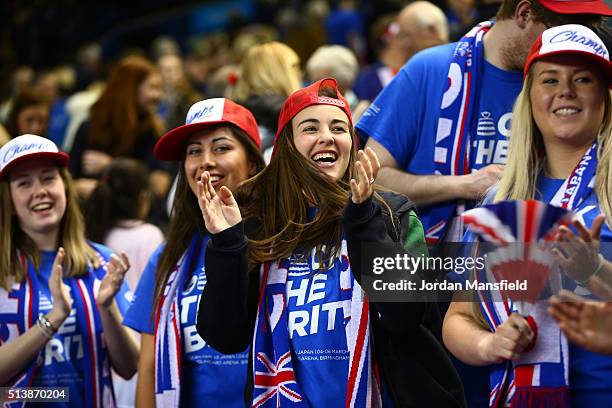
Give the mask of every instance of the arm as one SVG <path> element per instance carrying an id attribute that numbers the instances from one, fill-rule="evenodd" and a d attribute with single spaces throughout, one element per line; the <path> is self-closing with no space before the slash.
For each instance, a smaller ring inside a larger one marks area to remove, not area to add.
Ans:
<path id="1" fill-rule="evenodd" d="M 500 179 L 503 166 L 493 164 L 466 175 L 456 176 L 428 175 L 417 175 L 401 170 L 396 160 L 384 146 L 372 138 L 368 138 L 367 146 L 373 149 L 379 158 L 381 165 L 377 180 L 378 183 L 385 187 L 403 194 L 410 198 L 414 203 L 420 206 L 461 199 L 472 200 L 480 200 L 489 188 Z"/>
<path id="2" fill-rule="evenodd" d="M 121 259 L 113 254 L 108 264 L 108 270 L 101 283 L 96 300 L 103 327 L 106 344 L 109 352 L 110 361 L 112 366 L 122 378 L 128 379 L 132 377 L 137 370 L 139 349 L 136 342 L 126 327 L 121 324 L 121 317 L 114 298 L 120 287 L 123 282 L 125 274 L 129 268 L 129 261 L 126 254 L 122 252 Z"/>
<path id="3" fill-rule="evenodd" d="M 452 302 L 446 314 L 443 324 L 443 342 L 453 355 L 466 364 L 477 366 L 481 366 L 493 364 L 516 358 L 534 341 L 534 335 L 527 321 L 520 315 L 513 313 L 504 323 L 497 327 L 495 333 L 478 326 L 470 309 L 472 302 Z"/>
<path id="4" fill-rule="evenodd" d="M 24 333 L 15 339 L 7 343 L 0 346 L 0 359 L 3 363 L 0 366 L 0 384 L 7 385 L 10 380 L 27 366 L 34 359 L 49 340 L 48 335 L 37 325 L 31 327 Z M 49 286 L 53 300 L 53 309 L 45 316 L 53 327 L 57 331 L 69 314 L 71 309 L 72 299 L 67 286 L 63 284 L 62 279 L 63 274 L 61 266 L 64 258 L 64 249 L 60 248 L 54 262 L 49 280 Z"/>
<path id="5" fill-rule="evenodd" d="M 211 236 L 206 249 L 205 262 L 207 281 L 200 299 L 196 328 L 201 337 L 216 350 L 226 354 L 232 354 L 244 351 L 250 342 L 254 326 L 258 295 L 258 274 L 248 272 L 248 245 L 244 232 L 240 212 L 231 192 L 227 187 L 221 187 L 218 193 L 214 190 L 208 172 L 204 172 L 198 184 L 198 199 L 206 227 Z"/>
<path id="6" fill-rule="evenodd" d="M 154 352 L 154 335 L 143 333 L 141 335 L 141 351 L 138 363 L 138 375 L 136 391 L 136 400 L 135 404 L 137 408 L 148 407 L 155 407 L 155 376 L 154 361 L 155 357 Z"/>

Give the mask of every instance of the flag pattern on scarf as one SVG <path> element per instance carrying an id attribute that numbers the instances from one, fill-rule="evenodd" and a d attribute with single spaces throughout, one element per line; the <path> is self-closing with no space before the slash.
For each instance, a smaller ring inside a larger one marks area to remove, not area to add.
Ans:
<path id="1" fill-rule="evenodd" d="M 520 201 L 506 201 L 488 205 L 465 212 L 461 218 L 483 241 L 499 246 L 487 259 L 487 270 L 477 274 L 478 281 L 494 282 L 503 279 L 527 279 L 528 289 L 522 296 L 502 291 L 489 292 L 479 291 L 481 310 L 492 331 L 508 319 L 511 313 L 518 312 L 527 317 L 533 328 L 537 328 L 537 336 L 533 349 L 526 351 L 516 360 L 497 365 L 491 372 L 490 407 L 508 406 L 519 407 L 541 406 L 546 407 L 568 407 L 568 343 L 546 312 L 546 303 L 538 299 L 549 280 L 556 282 L 555 286 L 560 287 L 560 277 L 557 270 L 551 271 L 554 258 L 546 251 L 545 244 L 553 239 L 559 225 L 566 225 L 571 221 L 572 211 L 534 200 Z M 526 276 L 530 273 L 540 273 L 542 276 Z"/>
<path id="2" fill-rule="evenodd" d="M 278 262 L 264 263 L 261 268 L 261 288 L 253 344 L 253 375 L 254 387 L 252 407 L 304 407 L 308 406 L 303 390 L 297 380 L 291 354 L 291 343 L 288 326 L 286 290 L 288 271 L 291 267 L 291 259 L 284 259 Z M 351 305 L 343 308 L 346 324 L 345 329 L 350 357 L 346 395 L 346 407 L 380 407 L 382 403 L 381 399 L 380 382 L 371 350 L 369 304 L 365 294 L 352 275 L 345 241 L 343 241 L 340 257 L 340 287 L 341 295 Z"/>

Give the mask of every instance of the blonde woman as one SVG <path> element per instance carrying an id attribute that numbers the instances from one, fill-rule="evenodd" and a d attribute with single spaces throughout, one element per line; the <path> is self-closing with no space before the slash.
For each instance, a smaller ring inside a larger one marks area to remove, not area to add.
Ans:
<path id="1" fill-rule="evenodd" d="M 87 241 L 72 179 L 66 169 L 68 155 L 59 151 L 54 143 L 40 136 L 21 135 L 0 148 L 0 198 L 2 205 L 0 214 L 0 385 L 14 387 L 67 387 L 69 398 L 62 406 L 114 406 L 110 366 L 122 377 L 129 378 L 137 371 L 138 347 L 121 323 L 115 296 L 119 293 L 129 262 L 124 253 L 118 258 L 108 248 Z M 124 299 L 118 295 L 117 301 Z"/>
<path id="2" fill-rule="evenodd" d="M 286 98 L 295 91 L 301 88 L 302 78 L 299 56 L 288 46 L 279 42 L 270 42 L 252 47 L 244 56 L 241 62 L 239 77 L 235 90 L 232 95 L 232 99 L 236 100 L 252 111 L 259 125 L 262 138 L 262 152 L 272 146 L 280 109 Z"/>
<path id="3" fill-rule="evenodd" d="M 495 195 L 494 201 L 530 199 L 534 198 L 574 210 L 588 228 L 599 229 L 602 220 L 595 221 L 597 215 L 603 212 L 608 222 L 612 221 L 611 100 L 612 65 L 605 45 L 590 29 L 579 25 L 565 25 L 546 30 L 531 48 L 525 68 L 525 82 L 514 109 L 508 163 Z M 586 350 L 565 340 L 557 324 L 547 315 L 545 302 L 536 305 L 531 315 L 535 323 L 528 324 L 527 320 L 515 312 L 509 301 L 504 308 L 490 302 L 474 304 L 454 302 L 445 317 L 443 333 L 445 344 L 457 358 L 471 365 L 492 365 L 490 406 L 501 406 L 509 402 L 514 406 L 569 406 L 604 407 L 612 400 L 612 359 Z M 566 271 L 564 287 L 584 293 L 591 277 L 599 267 L 588 259 L 581 259 L 582 267 L 579 271 Z M 612 241 L 612 231 L 605 225 L 600 235 L 602 242 Z M 560 260 L 569 264 L 567 251 Z"/>

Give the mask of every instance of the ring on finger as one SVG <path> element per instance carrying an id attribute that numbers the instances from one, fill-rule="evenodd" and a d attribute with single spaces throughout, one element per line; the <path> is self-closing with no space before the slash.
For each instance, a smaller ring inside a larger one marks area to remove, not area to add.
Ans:
<path id="1" fill-rule="evenodd" d="M 375 181 L 374 177 L 373 179 L 372 177 L 369 181 L 369 184 L 372 185 Z"/>

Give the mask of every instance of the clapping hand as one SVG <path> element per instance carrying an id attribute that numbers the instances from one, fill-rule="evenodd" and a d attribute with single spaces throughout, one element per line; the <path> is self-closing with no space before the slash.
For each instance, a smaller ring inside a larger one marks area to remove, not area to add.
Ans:
<path id="1" fill-rule="evenodd" d="M 113 253 L 107 266 L 107 272 L 103 279 L 102 279 L 96 299 L 97 306 L 104 308 L 109 308 L 115 296 L 119 290 L 123 282 L 126 273 L 131 265 L 125 252 L 121 252 L 119 257 L 114 254 Z"/>
<path id="2" fill-rule="evenodd" d="M 366 147 L 366 149 L 358 151 L 358 159 L 355 164 L 355 171 L 356 179 L 350 179 L 351 195 L 351 199 L 354 204 L 358 204 L 362 203 L 372 196 L 374 189 L 374 183 L 380 168 L 380 164 L 377 156 L 373 149 Z"/>
<path id="3" fill-rule="evenodd" d="M 69 286 L 63 283 L 63 269 L 62 265 L 64 260 L 65 254 L 64 249 L 60 247 L 53 263 L 51 273 L 48 282 L 53 302 L 53 307 L 47 316 L 52 325 L 57 329 L 69 315 L 72 307 L 73 300 L 71 296 Z"/>

